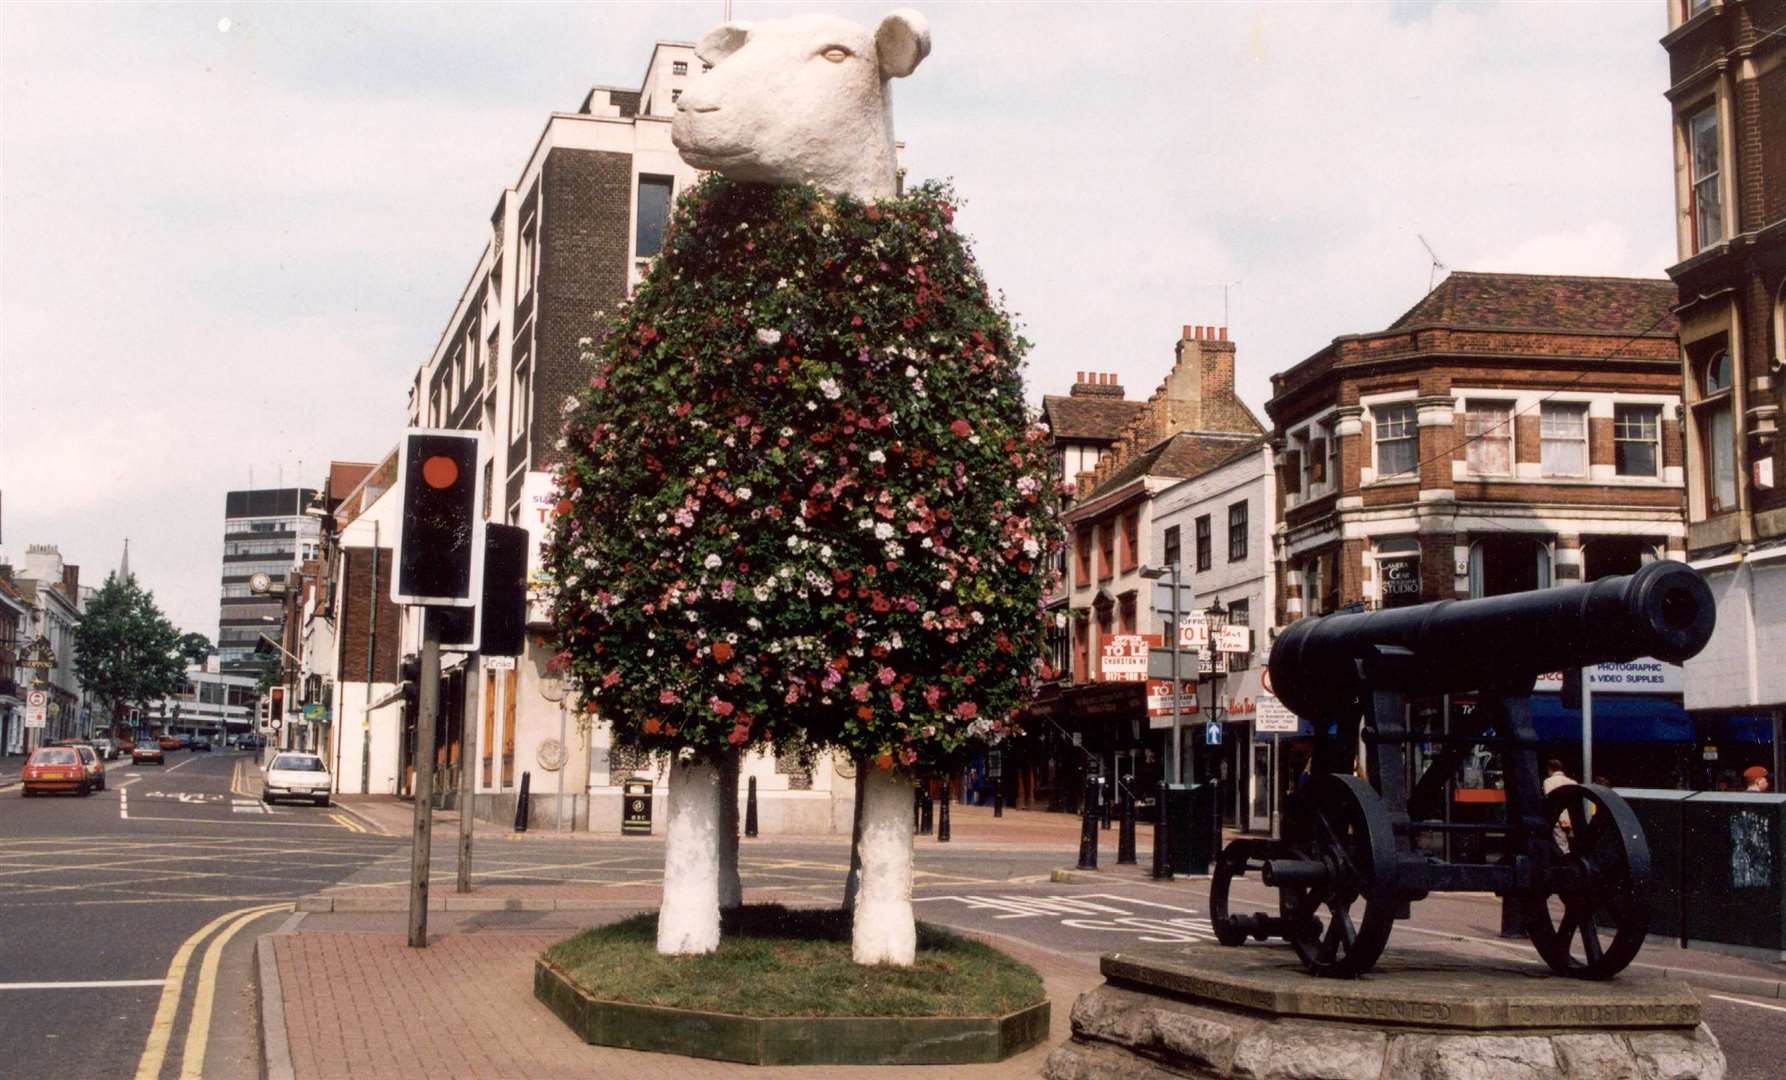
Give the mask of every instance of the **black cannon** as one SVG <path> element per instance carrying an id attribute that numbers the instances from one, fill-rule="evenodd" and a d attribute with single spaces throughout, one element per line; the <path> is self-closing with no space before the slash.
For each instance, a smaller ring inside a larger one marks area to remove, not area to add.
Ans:
<path id="1" fill-rule="evenodd" d="M 1434 892 L 1489 891 L 1518 903 L 1527 935 L 1554 972 L 1585 978 L 1609 979 L 1633 960 L 1647 933 L 1647 910 L 1637 899 L 1648 883 L 1649 853 L 1642 829 L 1624 799 L 1602 786 L 1574 783 L 1543 794 L 1529 700 L 1535 679 L 1542 673 L 1647 656 L 1678 663 L 1700 652 L 1711 636 L 1715 618 L 1711 594 L 1696 570 L 1661 560 L 1625 577 L 1504 596 L 1298 620 L 1278 637 L 1268 665 L 1279 698 L 1315 729 L 1315 749 L 1309 772 L 1287 804 L 1281 839 L 1238 839 L 1225 846 L 1211 880 L 1210 913 L 1217 939 L 1232 947 L 1252 938 L 1286 937 L 1312 974 L 1350 978 L 1368 971 L 1382 954 L 1396 918 L 1408 918 L 1412 902 Z M 1506 816 L 1502 824 L 1442 821 L 1446 786 L 1468 758 L 1483 749 L 1498 751 L 1504 764 Z M 1473 692 L 1480 702 L 1461 731 L 1410 734 L 1406 720 L 1409 695 Z M 1499 859 L 1478 864 L 1450 863 L 1416 850 L 1421 833 L 1476 832 Z M 1230 883 L 1251 871 L 1278 892 L 1278 912 L 1230 912 Z M 1441 745 L 1440 751 L 1410 787 L 1404 747 L 1413 742 Z"/>

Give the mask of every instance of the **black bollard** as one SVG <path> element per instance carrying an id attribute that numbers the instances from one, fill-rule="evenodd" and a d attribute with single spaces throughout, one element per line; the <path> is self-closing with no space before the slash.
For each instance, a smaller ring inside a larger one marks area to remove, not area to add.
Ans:
<path id="1" fill-rule="evenodd" d="M 529 815 L 529 802 L 530 772 L 523 771 L 518 794 L 514 825 L 514 832 L 519 833 L 525 833 L 528 827 Z"/>
<path id="2" fill-rule="evenodd" d="M 1001 779 L 994 784 L 993 799 L 993 817 L 998 818 L 1002 818 L 1004 806 L 1003 784 Z"/>
<path id="3" fill-rule="evenodd" d="M 746 838 L 754 838 L 758 836 L 757 778 L 751 775 L 748 779 L 747 799 L 744 829 Z"/>
<path id="4" fill-rule="evenodd" d="M 923 792 L 921 784 L 914 784 L 913 798 L 914 832 L 921 832 L 922 824 Z"/>
<path id="5" fill-rule="evenodd" d="M 943 788 L 937 822 L 937 839 L 939 843 L 949 842 L 951 837 L 950 820 L 950 790 L 946 783 Z"/>
<path id="6" fill-rule="evenodd" d="M 1096 781 L 1088 778 L 1086 788 L 1082 813 L 1082 827 L 1077 868 L 1084 870 L 1097 870 L 1098 824 L 1097 788 Z"/>
<path id="7" fill-rule="evenodd" d="M 934 828 L 934 800 L 929 790 L 928 781 L 925 782 L 921 792 L 921 815 L 919 831 L 922 835 L 932 835 Z"/>
<path id="8" fill-rule="evenodd" d="M 1501 921 L 1499 937 L 1516 939 L 1527 937 L 1522 910 L 1519 898 L 1511 895 L 1504 895 L 1501 899 Z"/>
<path id="9" fill-rule="evenodd" d="M 1101 828 L 1107 830 L 1111 828 L 1112 820 L 1111 808 L 1113 793 L 1106 791 L 1106 783 L 1104 777 L 1098 777 L 1098 791 Z"/>
<path id="10" fill-rule="evenodd" d="M 1122 787 L 1120 798 L 1120 823 L 1117 861 L 1119 865 L 1136 865 L 1136 829 L 1134 795 L 1132 787 L 1125 783 Z"/>
<path id="11" fill-rule="evenodd" d="M 1151 876 L 1157 880 L 1172 880 L 1174 876 L 1169 843 L 1169 827 L 1167 811 L 1168 784 L 1162 780 L 1158 785 L 1156 800 L 1156 816 L 1153 843 Z"/>

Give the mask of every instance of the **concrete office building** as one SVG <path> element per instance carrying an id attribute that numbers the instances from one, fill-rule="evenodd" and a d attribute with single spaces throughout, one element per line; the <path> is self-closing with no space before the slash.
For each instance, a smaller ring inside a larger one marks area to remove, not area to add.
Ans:
<path id="1" fill-rule="evenodd" d="M 283 587 L 287 574 L 308 559 L 315 559 L 319 529 L 318 519 L 303 513 L 317 493 L 310 488 L 280 488 L 231 491 L 226 494 L 218 635 L 216 641 L 221 673 L 235 674 L 257 670 L 254 654 L 262 633 L 278 638 L 283 619 L 283 602 L 276 590 Z M 265 574 L 274 588 L 257 593 L 253 590 L 257 575 Z"/>

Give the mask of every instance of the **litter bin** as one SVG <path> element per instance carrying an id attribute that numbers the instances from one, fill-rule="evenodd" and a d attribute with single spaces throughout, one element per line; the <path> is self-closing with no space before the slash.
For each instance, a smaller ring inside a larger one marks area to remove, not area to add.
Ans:
<path id="1" fill-rule="evenodd" d="M 1207 875 L 1219 842 L 1218 781 L 1184 785 L 1168 785 L 1166 810 L 1172 868 L 1175 874 Z"/>
<path id="2" fill-rule="evenodd" d="M 1685 937 L 1692 943 L 1712 944 L 1773 959 L 1786 959 L 1786 794 L 1701 792 L 1684 801 L 1682 840 L 1682 901 Z"/>
<path id="3" fill-rule="evenodd" d="M 1620 788 L 1614 790 L 1630 804 L 1643 829 L 1650 854 L 1650 875 L 1648 887 L 1639 899 L 1648 909 L 1650 935 L 1679 939 L 1683 937 L 1682 887 L 1683 883 L 1682 852 L 1685 805 L 1694 792 L 1668 789 L 1640 789 Z"/>
<path id="4" fill-rule="evenodd" d="M 623 790 L 621 832 L 625 835 L 649 835 L 652 830 L 653 781 L 633 779 L 624 781 Z"/>

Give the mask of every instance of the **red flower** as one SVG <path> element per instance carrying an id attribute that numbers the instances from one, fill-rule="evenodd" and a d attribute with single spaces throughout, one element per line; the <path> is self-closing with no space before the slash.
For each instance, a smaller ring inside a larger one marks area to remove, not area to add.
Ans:
<path id="1" fill-rule="evenodd" d="M 729 661 L 733 654 L 733 649 L 731 645 L 722 641 L 715 643 L 712 647 L 712 653 L 715 660 L 721 663 L 725 663 Z"/>
<path id="2" fill-rule="evenodd" d="M 716 714 L 722 717 L 728 717 L 732 715 L 735 710 L 735 706 L 730 702 L 714 697 L 710 699 L 710 708 Z"/>
<path id="3" fill-rule="evenodd" d="M 972 433 L 971 425 L 963 419 L 955 419 L 950 426 L 950 430 L 957 436 L 963 438 L 969 437 Z"/>

